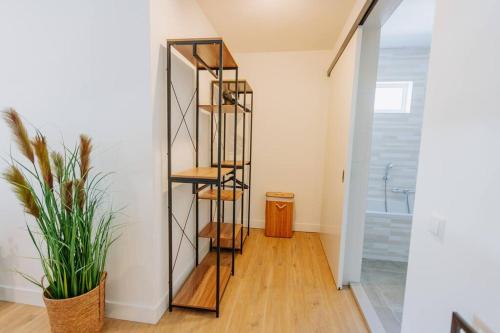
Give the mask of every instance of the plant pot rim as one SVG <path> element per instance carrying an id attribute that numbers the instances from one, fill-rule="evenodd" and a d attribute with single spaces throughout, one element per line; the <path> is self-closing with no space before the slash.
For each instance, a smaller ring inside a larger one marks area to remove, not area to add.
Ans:
<path id="1" fill-rule="evenodd" d="M 68 301 L 73 300 L 77 300 L 78 298 L 82 298 L 86 296 L 88 294 L 94 291 L 100 287 L 102 283 L 107 277 L 107 273 L 105 270 L 102 274 L 100 283 L 94 288 L 93 289 L 86 292 L 86 293 L 75 296 L 68 298 L 64 298 L 60 299 L 50 298 L 46 296 L 46 292 L 44 289 L 43 296 L 44 301 L 55 302 Z"/>

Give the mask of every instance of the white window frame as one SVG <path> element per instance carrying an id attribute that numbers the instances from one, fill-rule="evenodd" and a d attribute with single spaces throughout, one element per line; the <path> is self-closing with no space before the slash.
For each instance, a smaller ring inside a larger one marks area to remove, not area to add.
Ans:
<path id="1" fill-rule="evenodd" d="M 377 109 L 376 104 L 378 103 L 374 103 L 374 112 L 376 113 L 397 114 L 401 113 L 403 114 L 407 114 L 411 112 L 411 108 L 413 85 L 413 81 L 378 81 L 376 85 L 376 89 L 383 88 L 397 88 L 402 89 L 402 95 L 401 108 L 397 109 Z"/>

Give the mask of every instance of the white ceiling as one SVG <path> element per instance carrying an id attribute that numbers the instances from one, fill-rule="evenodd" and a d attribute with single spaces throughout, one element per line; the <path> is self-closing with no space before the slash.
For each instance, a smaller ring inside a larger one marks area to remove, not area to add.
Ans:
<path id="1" fill-rule="evenodd" d="M 356 0 L 196 0 L 217 31 L 227 42 L 230 48 L 236 52 L 265 52 L 280 51 L 321 50 L 332 49 L 353 5 Z"/>
<path id="2" fill-rule="evenodd" d="M 430 47 L 432 31 L 433 26 L 436 0 L 403 0 L 401 4 L 394 13 L 383 26 L 381 36 L 381 46 L 386 48 L 395 47 Z"/>

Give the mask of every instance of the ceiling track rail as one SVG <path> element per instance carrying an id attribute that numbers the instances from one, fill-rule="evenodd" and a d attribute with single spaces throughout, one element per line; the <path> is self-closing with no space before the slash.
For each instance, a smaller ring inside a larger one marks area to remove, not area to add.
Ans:
<path id="1" fill-rule="evenodd" d="M 376 4 L 377 4 L 378 0 L 367 0 L 366 2 L 360 11 L 356 19 L 353 23 L 346 37 L 340 47 L 334 58 L 327 71 L 327 76 L 330 77 L 333 70 L 349 43 L 359 26 L 363 25 L 366 21 Z"/>

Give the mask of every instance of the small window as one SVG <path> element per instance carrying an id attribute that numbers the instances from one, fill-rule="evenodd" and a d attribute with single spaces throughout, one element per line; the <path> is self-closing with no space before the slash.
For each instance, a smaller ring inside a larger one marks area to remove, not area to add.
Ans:
<path id="1" fill-rule="evenodd" d="M 377 82 L 375 97 L 374 113 L 411 113 L 411 106 L 413 82 L 411 81 L 392 81 L 390 82 Z"/>

